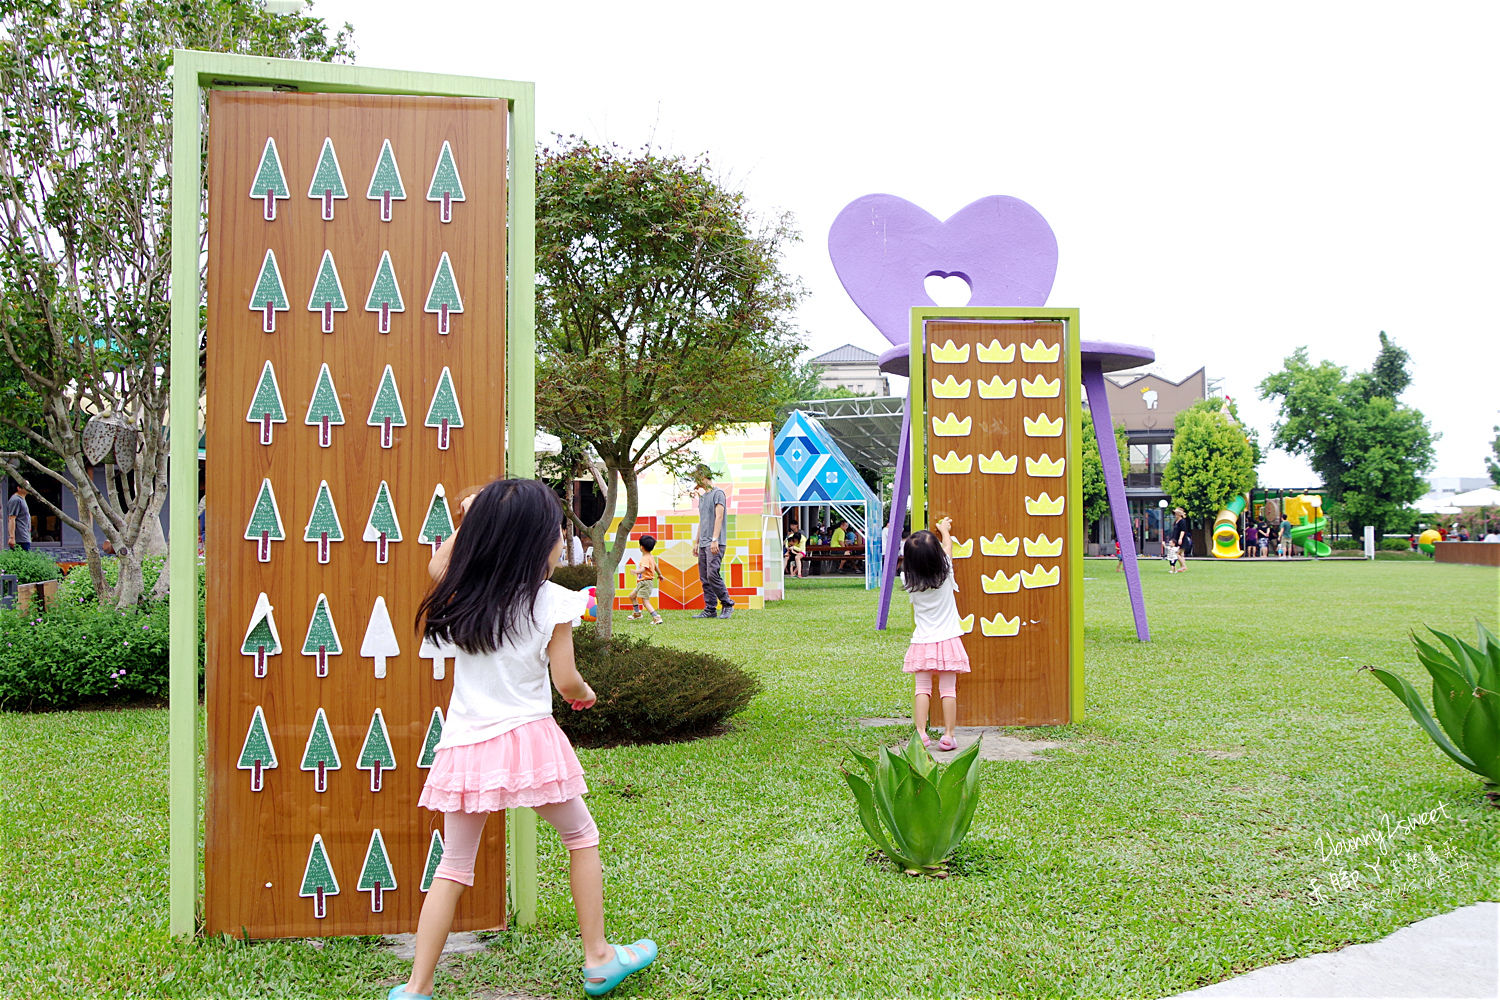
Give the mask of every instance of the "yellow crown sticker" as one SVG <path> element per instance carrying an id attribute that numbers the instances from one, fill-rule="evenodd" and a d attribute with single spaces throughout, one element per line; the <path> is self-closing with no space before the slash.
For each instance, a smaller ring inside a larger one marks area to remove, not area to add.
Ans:
<path id="1" fill-rule="evenodd" d="M 971 388 L 971 379 L 966 379 L 959 383 L 953 375 L 949 375 L 946 379 L 940 381 L 936 379 L 930 380 L 931 397 L 938 399 L 963 399 L 969 397 Z"/>
<path id="2" fill-rule="evenodd" d="M 972 423 L 972 417 L 965 417 L 960 420 L 954 413 L 950 412 L 945 418 L 932 417 L 932 423 L 933 431 L 936 436 L 943 436 L 952 437 L 969 435 Z"/>
<path id="3" fill-rule="evenodd" d="M 959 623 L 964 634 L 968 634 L 972 632 L 974 623 L 975 615 L 971 613 L 959 619 Z"/>
<path id="4" fill-rule="evenodd" d="M 979 379 L 979 397 L 985 399 L 1007 399 L 1016 397 L 1017 380 L 1002 381 L 1001 375 L 996 375 L 987 380 Z"/>
<path id="5" fill-rule="evenodd" d="M 991 618 L 981 618 L 980 622 L 982 635 L 989 637 L 1005 637 L 1018 635 L 1020 630 L 1020 617 L 1006 618 L 1002 614 L 998 613 Z"/>
<path id="6" fill-rule="evenodd" d="M 1019 591 L 1021 586 L 1021 580 L 1020 575 L 1008 575 L 1001 571 L 997 571 L 993 576 L 987 576 L 981 573 L 982 591 L 987 594 L 998 594 L 1015 593 Z"/>
<path id="7" fill-rule="evenodd" d="M 977 345 L 977 360 L 982 363 L 1009 363 L 1013 361 L 1015 356 L 1016 344 L 1011 344 L 1002 348 L 998 338 L 987 345 Z"/>
<path id="8" fill-rule="evenodd" d="M 1023 586 L 1029 589 L 1043 588 L 1058 585 L 1060 578 L 1060 567 L 1043 568 L 1040 564 L 1036 564 L 1031 571 L 1022 570 L 1019 575 Z"/>
<path id="9" fill-rule="evenodd" d="M 1055 557 L 1060 556 L 1063 546 L 1063 538 L 1051 539 L 1044 533 L 1035 538 L 1025 538 L 1024 543 L 1025 555 L 1029 557 Z"/>
<path id="10" fill-rule="evenodd" d="M 1039 374 L 1035 379 L 1029 380 L 1023 377 L 1021 381 L 1021 392 L 1023 397 L 1034 398 L 1046 398 L 1057 397 L 1060 393 L 1060 377 L 1049 380 Z"/>
<path id="11" fill-rule="evenodd" d="M 1034 498 L 1029 495 L 1025 497 L 1025 507 L 1028 515 L 1037 516 L 1048 516 L 1059 515 L 1063 513 L 1065 500 L 1063 496 L 1054 498 L 1044 491 L 1039 498 Z"/>
<path id="12" fill-rule="evenodd" d="M 1038 477 L 1060 477 L 1064 475 L 1065 467 L 1065 461 L 1061 458 L 1054 459 L 1045 453 L 1038 459 L 1026 457 L 1026 471 L 1029 476 Z"/>
<path id="13" fill-rule="evenodd" d="M 970 345 L 966 344 L 959 347 L 951 339 L 942 345 L 932 345 L 931 350 L 932 359 L 934 363 L 944 363 L 959 364 L 968 363 L 970 352 Z"/>
<path id="14" fill-rule="evenodd" d="M 1061 417 L 1053 418 L 1049 417 L 1045 414 L 1039 414 L 1036 418 L 1028 417 L 1023 417 L 1023 429 L 1026 436 L 1041 437 L 1055 437 L 1061 435 L 1063 423 Z"/>
<path id="15" fill-rule="evenodd" d="M 958 456 L 956 451 L 950 450 L 946 456 L 933 455 L 933 472 L 940 474 L 967 474 L 972 470 L 973 455 Z"/>
<path id="16" fill-rule="evenodd" d="M 961 542 L 955 541 L 952 544 L 952 550 L 951 559 L 955 559 L 971 558 L 973 550 L 973 538 Z"/>
<path id="17" fill-rule="evenodd" d="M 981 554 L 987 556 L 1014 556 L 1019 552 L 1020 538 L 1007 539 L 1001 532 L 992 537 L 980 536 L 980 542 Z"/>
<path id="18" fill-rule="evenodd" d="M 989 456 L 979 455 L 979 465 L 981 473 L 996 474 L 1013 474 L 1017 469 L 1018 456 L 1005 457 L 998 449 Z"/>
<path id="19" fill-rule="evenodd" d="M 1037 339 L 1033 344 L 1029 345 L 1023 343 L 1020 348 L 1022 361 L 1030 363 L 1050 363 L 1058 360 L 1061 345 L 1055 344 L 1048 346 L 1041 339 Z"/>

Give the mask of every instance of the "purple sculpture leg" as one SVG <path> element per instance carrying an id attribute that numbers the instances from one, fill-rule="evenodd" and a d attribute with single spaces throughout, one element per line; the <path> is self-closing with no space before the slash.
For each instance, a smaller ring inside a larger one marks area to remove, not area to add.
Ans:
<path id="1" fill-rule="evenodd" d="M 1098 361 L 1085 360 L 1082 365 L 1082 378 L 1088 401 L 1103 469 L 1107 494 L 1116 536 L 1120 543 L 1124 569 L 1139 641 L 1150 640 L 1136 554 L 1134 534 L 1131 530 L 1128 505 L 1125 498 L 1123 478 L 1109 410 L 1102 367 Z"/>
<path id="2" fill-rule="evenodd" d="M 900 553 L 901 531 L 906 505 L 910 490 L 910 399 L 903 404 L 903 419 L 893 491 L 890 520 L 885 544 L 881 586 L 878 605 L 876 628 L 882 630 L 886 629 L 893 588 L 896 563 Z"/>

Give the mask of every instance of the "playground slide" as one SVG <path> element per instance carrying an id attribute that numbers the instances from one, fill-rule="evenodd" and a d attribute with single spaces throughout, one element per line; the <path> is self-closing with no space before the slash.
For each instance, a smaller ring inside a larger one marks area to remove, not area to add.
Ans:
<path id="1" fill-rule="evenodd" d="M 1240 558 L 1243 554 L 1236 525 L 1239 517 L 1246 505 L 1246 496 L 1238 495 L 1231 499 L 1215 518 L 1212 537 L 1212 553 L 1216 558 L 1231 559 Z"/>
<path id="2" fill-rule="evenodd" d="M 1295 525 L 1291 529 L 1289 536 L 1291 543 L 1302 548 L 1304 554 L 1316 557 L 1326 557 L 1330 555 L 1332 550 L 1328 543 L 1316 540 L 1313 536 L 1317 533 L 1327 529 L 1327 518 L 1319 517 L 1308 523 Z"/>

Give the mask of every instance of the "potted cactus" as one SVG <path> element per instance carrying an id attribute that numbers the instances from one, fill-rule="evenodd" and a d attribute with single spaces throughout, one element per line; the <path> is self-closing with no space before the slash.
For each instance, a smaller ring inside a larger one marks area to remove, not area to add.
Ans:
<path id="1" fill-rule="evenodd" d="M 857 799 L 861 824 L 880 850 L 907 874 L 946 877 L 946 861 L 969 831 L 979 797 L 977 759 L 979 744 L 975 742 L 945 766 L 937 764 L 919 740 L 912 739 L 901 754 L 884 747 L 874 758 L 852 751 L 862 774 L 839 768 Z"/>
<path id="2" fill-rule="evenodd" d="M 1428 628 L 1441 644 L 1441 649 L 1413 634 L 1418 659 L 1432 678 L 1433 707 L 1430 712 L 1415 687 L 1403 678 L 1381 667 L 1366 666 L 1407 708 L 1416 721 L 1443 752 L 1461 766 L 1483 777 L 1492 802 L 1500 796 L 1500 665 L 1500 640 L 1482 624 L 1478 624 L 1478 645 L 1472 645 L 1452 635 Z"/>

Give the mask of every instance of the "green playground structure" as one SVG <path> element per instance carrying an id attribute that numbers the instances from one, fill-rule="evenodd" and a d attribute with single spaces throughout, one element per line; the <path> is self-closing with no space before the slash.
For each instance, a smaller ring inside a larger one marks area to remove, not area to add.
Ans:
<path id="1" fill-rule="evenodd" d="M 1288 537 L 1292 544 L 1301 547 L 1304 554 L 1315 557 L 1326 557 L 1331 555 L 1331 545 L 1314 537 L 1328 528 L 1328 522 L 1321 509 L 1322 498 L 1314 495 L 1303 495 L 1286 499 L 1284 517 L 1293 524 Z"/>
<path id="2" fill-rule="evenodd" d="M 1239 558 L 1244 554 L 1240 544 L 1237 522 L 1246 505 L 1246 495 L 1237 495 L 1230 499 L 1216 517 L 1212 535 L 1212 553 L 1216 558 L 1229 559 Z"/>

